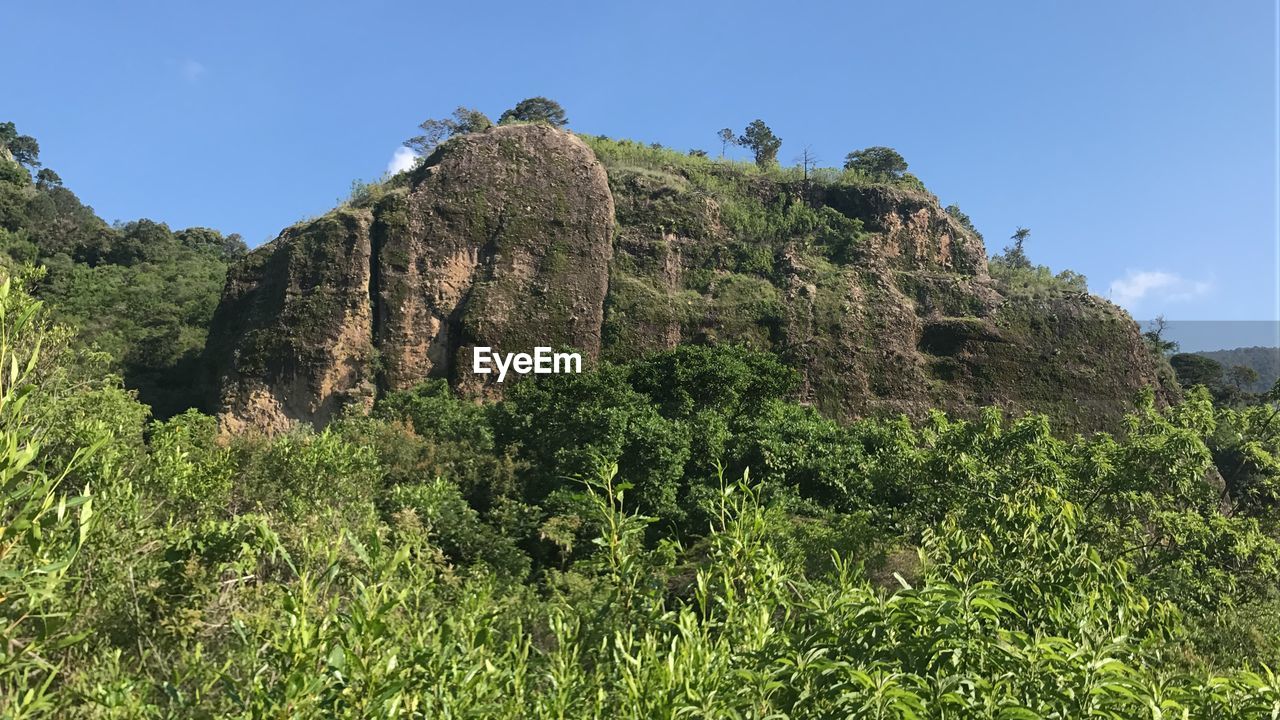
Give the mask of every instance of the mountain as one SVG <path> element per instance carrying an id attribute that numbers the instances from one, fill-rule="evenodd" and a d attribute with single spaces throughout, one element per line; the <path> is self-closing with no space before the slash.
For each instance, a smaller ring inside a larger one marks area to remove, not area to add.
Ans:
<path id="1" fill-rule="evenodd" d="M 1258 393 L 1268 391 L 1280 377 L 1280 348 L 1256 346 L 1222 350 L 1197 352 L 1196 354 L 1215 360 L 1225 369 L 1241 366 L 1252 369 L 1258 376 L 1257 380 L 1243 387 L 1245 391 Z"/>
<path id="2" fill-rule="evenodd" d="M 1048 413 L 1066 432 L 1112 428 L 1143 387 L 1157 386 L 1165 396 L 1175 387 L 1125 311 L 1043 271 L 1006 268 L 993 278 L 981 237 L 910 177 L 876 179 L 828 170 L 809 174 L 710 159 L 630 142 L 573 134 L 543 125 L 509 125 L 451 138 L 415 169 L 368 188 L 323 217 L 290 227 L 231 269 L 210 333 L 207 352 L 224 426 L 278 429 L 294 421 L 324 425 L 347 405 L 369 406 L 376 394 L 443 377 L 463 395 L 490 397 L 502 392 L 494 377 L 471 373 L 471 348 L 486 345 L 499 352 L 531 352 L 536 345 L 577 348 L 589 362 L 622 360 L 685 343 L 743 345 L 773 352 L 802 375 L 801 399 L 837 419 L 903 413 L 917 418 L 938 407 L 964 415 L 983 405 Z"/>

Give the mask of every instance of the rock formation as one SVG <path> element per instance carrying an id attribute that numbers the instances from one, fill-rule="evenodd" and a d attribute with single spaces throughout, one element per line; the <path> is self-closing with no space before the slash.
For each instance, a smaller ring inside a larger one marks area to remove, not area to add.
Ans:
<path id="1" fill-rule="evenodd" d="M 288 229 L 231 271 L 208 343 L 220 381 L 220 417 L 229 430 L 251 426 L 274 430 L 296 421 L 324 424 L 344 405 L 368 405 L 379 391 L 411 387 L 426 378 L 446 378 L 459 392 L 483 398 L 497 394 L 492 377 L 470 373 L 470 348 L 483 344 L 504 352 L 530 352 L 535 345 L 572 347 L 590 358 L 624 360 L 683 342 L 735 342 L 770 350 L 802 372 L 804 398 L 832 416 L 847 418 L 899 412 L 917 416 L 936 406 L 965 414 L 982 405 L 1047 412 L 1066 431 L 1111 428 L 1140 389 L 1162 381 L 1132 318 L 1108 302 L 1058 286 L 1030 290 L 1002 288 L 990 277 L 984 244 L 923 191 L 889 184 L 788 183 L 719 164 L 647 167 L 613 161 L 607 171 L 583 139 L 545 126 L 520 124 L 451 139 L 421 165 L 323 217 Z M 793 216 L 807 219 L 776 229 L 768 223 Z"/>
<path id="2" fill-rule="evenodd" d="M 529 351 L 536 345 L 572 347 L 592 359 L 598 355 L 612 241 L 614 211 L 605 173 L 588 147 L 573 135 L 543 126 L 527 125 L 496 128 L 446 142 L 419 168 L 370 196 L 316 220 L 289 228 L 231 272 L 211 332 L 210 348 L 223 349 L 213 362 L 220 379 L 220 417 L 228 430 L 251 426 L 277 430 L 293 420 L 323 424 L 343 405 L 371 402 L 376 388 L 405 388 L 431 377 L 446 378 L 463 392 L 484 395 L 493 391 L 469 371 L 470 347 L 483 344 L 505 352 Z"/>

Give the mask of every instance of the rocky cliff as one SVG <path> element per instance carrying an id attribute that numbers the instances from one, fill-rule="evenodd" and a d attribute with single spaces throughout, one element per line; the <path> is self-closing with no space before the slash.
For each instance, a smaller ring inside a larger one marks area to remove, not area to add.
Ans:
<path id="1" fill-rule="evenodd" d="M 218 403 L 223 424 L 233 430 L 249 426 L 277 429 L 294 420 L 324 424 L 345 404 L 369 404 L 378 388 L 405 388 L 431 377 L 446 378 L 463 392 L 483 395 L 493 390 L 469 371 L 470 348 L 480 344 L 504 352 L 530 351 L 534 345 L 574 347 L 592 358 L 598 356 L 613 231 L 613 206 L 604 169 L 581 139 L 549 127 L 528 125 L 493 129 L 446 142 L 422 167 L 324 217 L 289 228 L 231 272 L 208 342 L 220 381 Z"/>
<path id="2" fill-rule="evenodd" d="M 1161 384 L 1157 368 L 1132 319 L 1116 307 L 1058 282 L 1016 287 L 991 278 L 983 242 L 919 187 L 787 175 L 596 138 L 583 139 L 542 125 L 499 127 L 448 141 L 426 163 L 321 218 L 289 228 L 231 272 L 208 345 L 220 377 L 220 415 L 228 428 L 279 428 L 293 421 L 324 423 L 344 405 L 369 403 L 380 390 L 409 387 L 429 376 L 446 378 L 462 393 L 488 397 L 496 388 L 470 372 L 470 347 L 481 344 L 512 353 L 543 345 L 576 347 L 588 356 L 620 361 L 683 342 L 734 342 L 773 351 L 803 374 L 803 398 L 838 418 L 903 412 L 917 417 L 935 406 L 965 414 L 982 405 L 1047 412 L 1068 431 L 1112 427 L 1142 387 Z"/>

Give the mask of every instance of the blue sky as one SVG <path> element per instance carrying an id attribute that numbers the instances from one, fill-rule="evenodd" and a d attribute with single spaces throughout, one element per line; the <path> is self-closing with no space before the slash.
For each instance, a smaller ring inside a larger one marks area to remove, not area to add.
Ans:
<path id="1" fill-rule="evenodd" d="M 645 2 L 641 3 L 203 2 L 168 0 L 161 2 L 24 2 L 5 8 L 7 77 L 0 99 L 0 116 L 40 139 L 44 162 L 107 220 L 149 217 L 180 227 L 202 225 L 238 233 L 257 246 L 297 219 L 321 213 L 348 193 L 352 179 L 376 179 L 419 122 L 469 104 L 496 116 L 523 97 L 542 94 L 561 101 L 577 131 L 715 150 L 715 130 L 763 118 L 784 140 L 780 158 L 788 162 L 807 144 L 830 166 L 851 150 L 872 145 L 895 146 L 944 204 L 956 202 L 971 215 L 994 252 L 1019 224 L 1033 229 L 1028 250 L 1034 261 L 1085 273 L 1094 292 L 1126 305 L 1138 318 L 1263 320 L 1277 318 L 1275 6 L 1264 1 L 918 2 Z"/>

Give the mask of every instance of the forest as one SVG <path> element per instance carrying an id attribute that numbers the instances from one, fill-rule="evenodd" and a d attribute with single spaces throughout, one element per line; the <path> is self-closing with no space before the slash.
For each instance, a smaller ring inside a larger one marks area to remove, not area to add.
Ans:
<path id="1" fill-rule="evenodd" d="M 38 162 L 38 145 L 7 124 L 0 176 L 0 480 L 0 716 L 18 718 L 850 717 L 855 718 L 1280 718 L 1280 421 L 1280 389 L 1225 394 L 1188 381 L 1171 400 L 1148 388 L 1115 432 L 1068 433 L 1042 414 L 999 410 L 836 420 L 802 398 L 802 374 L 767 349 L 733 342 L 705 342 L 604 360 L 584 372 L 523 379 L 491 403 L 461 398 L 439 379 L 380 395 L 369 411 L 349 411 L 325 427 L 228 436 L 202 403 L 201 351 L 227 268 L 246 252 L 240 238 L 201 228 L 174 231 L 150 220 L 107 226 Z M 1076 280 L 1006 263 L 995 275 L 1015 293 Z"/>

